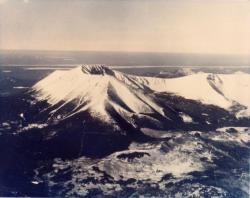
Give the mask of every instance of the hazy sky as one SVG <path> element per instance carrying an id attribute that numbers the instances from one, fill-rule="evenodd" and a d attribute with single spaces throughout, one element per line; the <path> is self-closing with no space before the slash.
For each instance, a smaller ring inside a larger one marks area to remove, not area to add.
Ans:
<path id="1" fill-rule="evenodd" d="M 5 49 L 42 49 L 77 50 L 120 51 L 150 51 L 173 52 L 196 53 L 233 54 L 250 54 L 250 0 L 0 0 L 0 48 Z"/>

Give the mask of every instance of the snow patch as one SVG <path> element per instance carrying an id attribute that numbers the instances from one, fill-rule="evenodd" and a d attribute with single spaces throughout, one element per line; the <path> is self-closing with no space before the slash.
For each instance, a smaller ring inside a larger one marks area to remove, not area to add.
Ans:
<path id="1" fill-rule="evenodd" d="M 32 184 L 37 185 L 40 183 L 37 181 L 31 181 Z"/>
<path id="2" fill-rule="evenodd" d="M 249 143 L 250 141 L 250 128 L 248 127 L 222 127 L 224 128 L 219 128 L 215 131 L 217 131 L 221 133 L 216 136 L 212 137 L 213 140 L 220 141 L 228 141 L 240 143 Z"/>
<path id="3" fill-rule="evenodd" d="M 186 114 L 181 112 L 180 114 L 179 112 L 179 114 L 184 122 L 187 123 L 192 123 L 193 121 L 192 117 L 190 117 L 190 116 Z"/>
<path id="4" fill-rule="evenodd" d="M 12 88 L 17 89 L 28 89 L 30 87 L 20 86 L 15 86 Z"/>
<path id="5" fill-rule="evenodd" d="M 21 132 L 26 131 L 32 129 L 36 129 L 34 128 L 40 129 L 44 128 L 48 126 L 48 124 L 44 124 L 32 123 L 33 124 L 29 124 L 28 126 L 22 128 L 17 132 Z"/>
<path id="6" fill-rule="evenodd" d="M 7 122 L 3 122 L 2 125 L 4 127 L 10 127 L 10 124 Z"/>
<path id="7" fill-rule="evenodd" d="M 2 70 L 3 73 L 11 73 L 13 71 L 9 70 Z"/>

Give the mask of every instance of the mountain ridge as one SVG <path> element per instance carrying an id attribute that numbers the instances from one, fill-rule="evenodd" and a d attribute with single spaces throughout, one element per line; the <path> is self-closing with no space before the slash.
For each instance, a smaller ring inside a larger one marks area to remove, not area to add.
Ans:
<path id="1" fill-rule="evenodd" d="M 32 88 L 36 94 L 35 97 L 38 101 L 47 100 L 52 106 L 63 100 L 64 104 L 77 99 L 76 109 L 80 109 L 77 112 L 89 109 L 93 112 L 106 115 L 105 108 L 105 103 L 111 103 L 116 108 L 120 108 L 119 110 L 137 113 L 136 114 L 157 112 L 163 116 L 166 116 L 160 106 L 150 97 L 148 93 L 161 92 L 171 93 L 189 99 L 200 101 L 201 103 L 214 105 L 224 109 L 229 110 L 233 105 L 237 104 L 242 105 L 242 111 L 238 112 L 237 116 L 249 116 L 250 111 L 249 108 L 250 94 L 245 93 L 245 97 L 236 97 L 241 92 L 245 92 L 250 85 L 250 74 L 236 74 L 224 75 L 199 73 L 177 78 L 171 79 L 135 76 L 122 73 L 108 68 L 102 65 L 83 65 L 82 67 L 78 67 L 68 71 L 56 71 L 44 79 L 40 81 Z M 234 85 L 229 81 L 232 81 L 240 85 Z M 244 82 L 238 83 L 235 78 Z M 231 91 L 227 84 L 233 87 Z M 78 108 L 84 103 L 83 108 Z M 116 101 L 111 99 L 116 97 Z"/>

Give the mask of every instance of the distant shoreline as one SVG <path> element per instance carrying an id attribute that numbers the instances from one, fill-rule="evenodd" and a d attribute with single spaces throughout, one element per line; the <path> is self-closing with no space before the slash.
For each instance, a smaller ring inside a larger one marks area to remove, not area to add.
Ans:
<path id="1" fill-rule="evenodd" d="M 204 65 L 205 66 L 199 65 L 182 65 L 159 65 L 161 66 L 153 65 L 133 65 L 135 66 L 127 65 L 120 65 L 122 66 L 116 65 L 118 66 L 112 65 L 106 65 L 109 67 L 114 69 L 117 68 L 123 69 L 130 68 L 165 68 L 174 67 L 197 68 L 212 68 L 210 67 L 219 68 L 250 68 L 250 65 L 229 66 L 217 65 L 218 66 L 210 65 L 212 66 Z M 43 64 L 45 65 L 37 64 L 38 65 L 32 64 L 28 65 L 20 64 L 21 65 L 14 64 L 4 65 L 0 65 L 0 67 L 29 67 L 33 69 L 40 68 L 44 67 L 44 68 L 48 69 L 52 68 L 54 69 L 66 67 L 64 68 L 72 68 L 83 65 L 84 63 L 80 64 L 55 64 L 57 65 L 51 64 Z"/>

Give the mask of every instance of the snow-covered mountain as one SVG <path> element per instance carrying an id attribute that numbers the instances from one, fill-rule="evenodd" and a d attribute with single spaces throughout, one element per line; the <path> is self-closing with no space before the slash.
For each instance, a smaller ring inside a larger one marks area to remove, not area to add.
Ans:
<path id="1" fill-rule="evenodd" d="M 198 73 L 183 77 L 167 79 L 159 78 L 134 76 L 115 71 L 101 65 L 85 65 L 68 71 L 56 71 L 37 83 L 33 88 L 39 101 L 46 100 L 53 106 L 63 101 L 60 105 L 50 113 L 54 113 L 62 108 L 69 103 L 74 103 L 74 108 L 65 116 L 70 116 L 81 111 L 89 110 L 93 114 L 101 116 L 103 119 L 110 120 L 106 108 L 111 106 L 121 113 L 130 114 L 144 114 L 157 113 L 167 118 L 169 116 L 150 94 L 154 92 L 162 93 L 163 92 L 170 93 L 188 99 L 199 101 L 204 104 L 214 105 L 229 111 L 237 105 L 242 107 L 237 111 L 237 116 L 250 116 L 250 75 L 245 73 L 223 74 L 218 74 Z"/>
<path id="2" fill-rule="evenodd" d="M 197 130 L 206 131 L 226 126 L 249 126 L 250 109 L 249 99 L 250 74 L 239 73 L 224 75 L 199 73 L 177 78 L 160 78 L 136 76 L 122 73 L 101 65 L 84 65 L 68 71 L 55 71 L 34 85 L 30 93 L 34 99 L 29 109 L 32 113 L 24 113 L 24 115 L 32 115 L 29 120 L 29 125 L 21 131 L 29 131 L 40 130 L 45 140 L 43 148 L 48 148 L 54 151 L 56 155 L 62 151 L 62 147 L 66 146 L 69 157 L 79 152 L 86 155 L 103 155 L 127 148 L 132 141 L 144 141 L 148 138 L 165 138 L 166 131 L 175 130 Z M 30 126 L 43 126 L 41 130 L 37 127 Z"/>
<path id="3" fill-rule="evenodd" d="M 102 119 L 110 121 L 109 116 L 106 110 L 109 106 L 111 106 L 121 113 L 131 114 L 135 113 L 142 114 L 157 112 L 160 114 L 164 115 L 161 108 L 148 97 L 144 93 L 143 85 L 135 81 L 130 77 L 117 72 L 115 72 L 103 66 L 98 65 L 92 66 L 88 66 L 78 67 L 69 71 L 56 71 L 46 78 L 39 82 L 33 87 L 37 94 L 36 97 L 39 100 L 47 100 L 51 105 L 55 105 L 62 101 L 64 102 L 51 113 L 54 113 L 62 108 L 69 103 L 74 103 L 74 108 L 65 116 L 71 116 L 82 111 L 88 110 L 93 114 L 101 117 Z"/>

